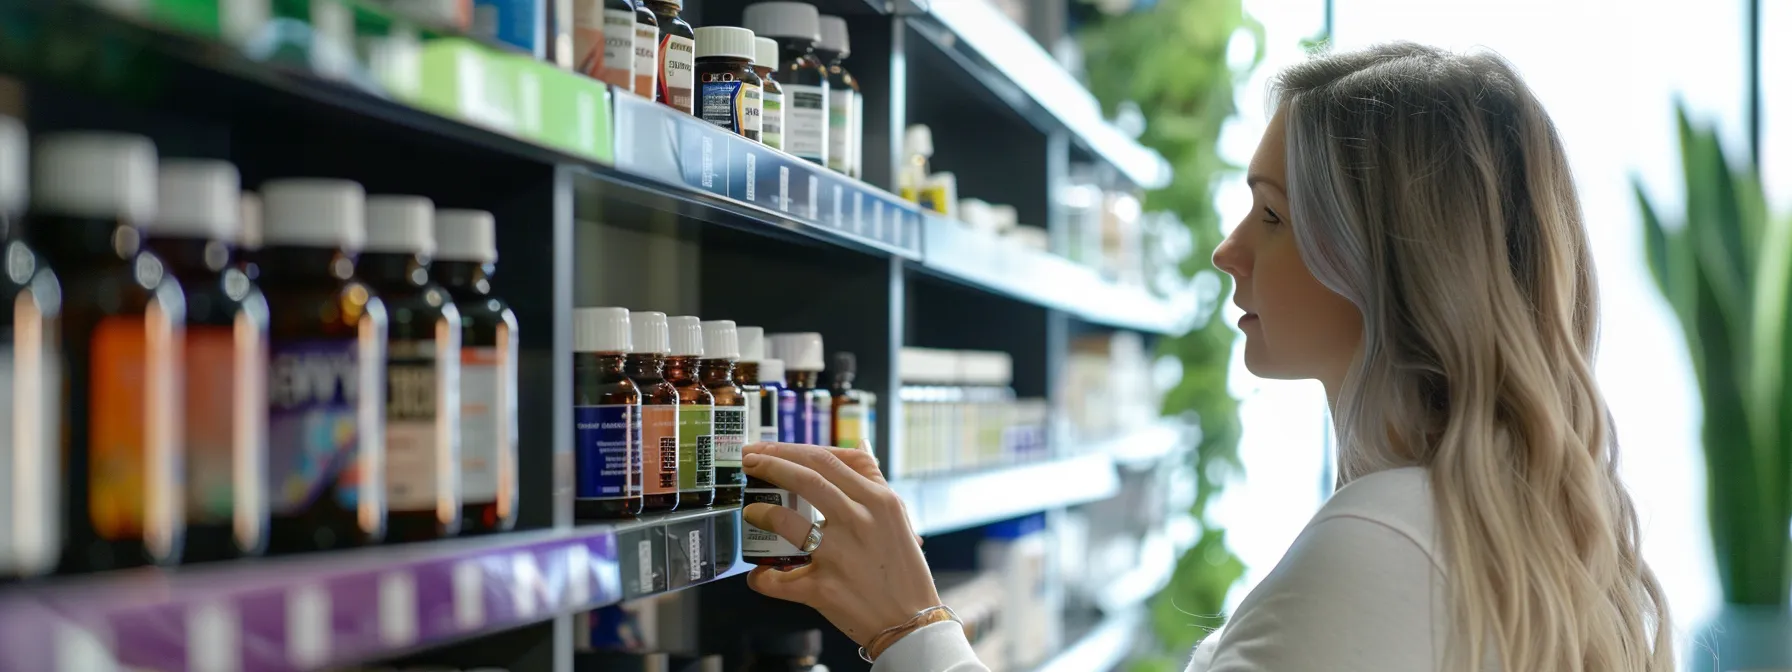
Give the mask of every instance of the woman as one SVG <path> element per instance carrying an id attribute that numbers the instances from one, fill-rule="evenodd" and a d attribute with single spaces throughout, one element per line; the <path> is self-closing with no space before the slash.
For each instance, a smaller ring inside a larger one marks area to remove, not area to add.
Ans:
<path id="1" fill-rule="evenodd" d="M 1254 209 L 1214 254 L 1214 264 L 1236 279 L 1247 368 L 1263 378 L 1319 379 L 1328 393 L 1339 438 L 1340 489 L 1318 512 L 1278 565 L 1239 606 L 1227 627 L 1200 645 L 1189 670 L 1672 670 L 1670 630 L 1660 587 L 1640 555 L 1636 515 L 1614 469 L 1616 443 L 1590 366 L 1597 316 L 1591 259 L 1570 171 L 1552 122 L 1509 64 L 1489 54 L 1458 55 L 1409 43 L 1317 58 L 1283 73 L 1276 90 L 1279 107 L 1248 170 Z M 981 671 L 956 624 L 935 622 L 938 597 L 897 499 L 867 455 L 771 444 L 748 449 L 746 473 L 785 485 L 813 502 L 828 518 L 824 536 L 791 510 L 755 505 L 745 511 L 750 522 L 815 546 L 813 565 L 791 572 L 756 570 L 749 583 L 763 594 L 810 604 L 873 654 L 879 672 Z"/>

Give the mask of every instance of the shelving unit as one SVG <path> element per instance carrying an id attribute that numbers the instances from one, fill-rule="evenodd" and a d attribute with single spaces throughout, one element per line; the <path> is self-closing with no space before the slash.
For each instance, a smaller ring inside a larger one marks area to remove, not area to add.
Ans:
<path id="1" fill-rule="evenodd" d="M 860 386 L 878 394 L 880 458 L 902 443 L 896 361 L 901 346 L 998 349 L 1015 353 L 1017 391 L 1051 398 L 1070 329 L 1123 329 L 1161 336 L 1184 328 L 1184 309 L 1053 255 L 995 245 L 892 195 L 901 132 L 914 110 L 938 109 L 938 92 L 997 102 L 1027 125 L 1007 130 L 988 159 L 1025 167 L 1000 177 L 1031 224 L 1056 226 L 1047 192 L 1073 160 L 1108 166 L 1126 183 L 1153 188 L 1169 180 L 1164 162 L 1103 120 L 1082 88 L 1014 26 L 968 12 L 981 3 L 907 0 L 822 0 L 822 11 L 847 15 L 856 50 L 850 62 L 866 90 L 866 180 L 852 180 L 503 48 L 421 24 L 381 0 L 272 0 L 272 21 L 244 29 L 220 18 L 243 0 L 144 0 L 127 16 L 96 2 L 0 0 L 0 76 L 23 82 L 23 115 L 34 132 L 100 127 L 149 134 L 167 155 L 231 159 L 251 186 L 273 177 L 313 175 L 355 179 L 373 193 L 409 193 L 497 214 L 501 259 L 493 290 L 512 304 L 521 326 L 519 531 L 495 536 L 313 555 L 44 580 L 0 588 L 0 670 L 103 669 L 102 660 L 156 669 L 283 670 L 375 662 L 468 640 L 514 670 L 571 670 L 573 613 L 689 589 L 739 591 L 738 510 L 679 512 L 617 524 L 582 524 L 572 516 L 571 311 L 577 305 L 616 305 L 727 318 L 776 330 L 820 330 L 832 348 L 858 352 Z M 1115 466 L 1138 456 L 1106 447 L 1074 457 L 898 482 L 920 534 L 935 535 L 1110 497 L 1120 488 Z M 341 4 L 374 39 L 408 39 L 417 50 L 376 70 L 321 71 L 316 53 L 372 38 L 323 34 L 306 23 L 317 7 Z M 1106 622 L 1048 669 L 1095 670 L 1118 661 L 1139 619 Z M 747 0 L 687 0 L 685 14 L 696 25 L 733 23 Z M 943 58 L 959 69 L 945 81 L 978 87 L 927 92 L 923 66 Z M 827 662 L 837 670 L 860 669 L 850 648 L 830 639 Z M 1159 428 L 1137 442 L 1176 441 Z M 960 322 L 934 316 L 975 312 Z"/>

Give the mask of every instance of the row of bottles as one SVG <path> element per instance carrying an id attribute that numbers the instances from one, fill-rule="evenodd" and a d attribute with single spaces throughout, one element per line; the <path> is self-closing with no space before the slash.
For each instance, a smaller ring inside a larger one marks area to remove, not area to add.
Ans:
<path id="1" fill-rule="evenodd" d="M 242 191 L 236 167 L 224 161 L 159 158 L 149 138 L 115 133 L 57 133 L 39 137 L 34 157 L 22 124 L 0 117 L 0 235 L 6 247 L 0 294 L 15 307 L 0 317 L 0 522 L 0 576 L 69 573 L 347 547 L 507 529 L 515 518 L 516 321 L 488 284 L 496 260 L 495 227 L 490 212 L 436 209 L 428 199 L 412 196 L 365 196 L 359 184 L 340 179 L 277 179 L 263 184 L 259 196 Z"/>

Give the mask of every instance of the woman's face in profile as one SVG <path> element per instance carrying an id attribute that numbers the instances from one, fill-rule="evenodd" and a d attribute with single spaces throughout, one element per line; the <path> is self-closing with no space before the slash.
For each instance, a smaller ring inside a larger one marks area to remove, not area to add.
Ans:
<path id="1" fill-rule="evenodd" d="M 1249 166 L 1247 177 L 1253 196 L 1253 209 L 1214 252 L 1214 265 L 1236 279 L 1235 303 L 1247 313 L 1238 323 L 1246 338 L 1245 364 L 1252 373 L 1265 378 L 1288 379 L 1318 378 L 1334 389 L 1341 382 L 1361 339 L 1361 314 L 1354 305 L 1319 282 L 1304 263 L 1296 243 L 1293 227 L 1301 225 L 1290 220 L 1286 154 L 1286 109 L 1279 110 L 1272 119 Z"/>

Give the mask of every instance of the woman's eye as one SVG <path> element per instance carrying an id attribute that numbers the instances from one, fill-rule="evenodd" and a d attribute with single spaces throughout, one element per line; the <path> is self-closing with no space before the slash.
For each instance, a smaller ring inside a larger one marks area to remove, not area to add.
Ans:
<path id="1" fill-rule="evenodd" d="M 1281 217 L 1274 211 L 1268 208 L 1263 209 L 1264 216 L 1263 218 L 1266 223 L 1274 224 L 1278 224 L 1282 222 Z"/>

